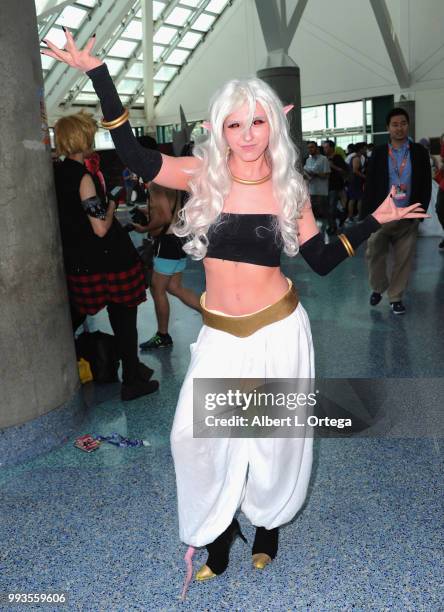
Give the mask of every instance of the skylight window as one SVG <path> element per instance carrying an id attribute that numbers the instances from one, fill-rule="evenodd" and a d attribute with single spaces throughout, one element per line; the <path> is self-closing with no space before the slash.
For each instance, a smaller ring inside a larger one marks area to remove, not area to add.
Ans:
<path id="1" fill-rule="evenodd" d="M 174 28 L 162 26 L 155 35 L 153 39 L 154 43 L 160 43 L 168 45 L 174 37 L 178 31 Z"/>
<path id="2" fill-rule="evenodd" d="M 71 29 L 78 29 L 83 20 L 87 13 L 85 10 L 74 6 L 68 6 L 64 8 L 61 14 L 56 21 L 56 24 L 65 26 Z"/>
<path id="3" fill-rule="evenodd" d="M 156 63 L 157 62 L 164 51 L 166 47 L 155 45 L 153 45 L 153 59 Z"/>
<path id="4" fill-rule="evenodd" d="M 136 78 L 143 78 L 143 64 L 139 62 L 135 62 L 130 69 L 126 74 L 127 77 Z"/>
<path id="5" fill-rule="evenodd" d="M 205 8 L 206 11 L 211 12 L 218 14 L 221 12 L 226 5 L 227 4 L 227 0 L 211 0 L 207 6 Z"/>
<path id="6" fill-rule="evenodd" d="M 158 0 L 153 0 L 153 20 L 155 21 L 157 20 L 164 9 L 165 8 L 165 4 L 157 1 Z"/>
<path id="7" fill-rule="evenodd" d="M 52 67 L 55 62 L 55 60 L 54 59 L 44 55 L 40 55 L 42 67 L 43 70 L 48 70 Z"/>
<path id="8" fill-rule="evenodd" d="M 193 24 L 193 29 L 204 31 L 206 31 L 210 28 L 214 21 L 216 17 L 212 15 L 209 15 L 202 13 Z"/>
<path id="9" fill-rule="evenodd" d="M 154 81 L 153 90 L 154 96 L 158 96 L 162 93 L 165 88 L 167 84 L 167 82 L 160 82 Z"/>
<path id="10" fill-rule="evenodd" d="M 49 30 L 49 31 L 45 37 L 46 38 L 55 44 L 58 48 L 63 48 L 66 43 L 66 38 L 64 33 L 62 29 L 54 27 Z"/>
<path id="11" fill-rule="evenodd" d="M 98 0 L 77 0 L 76 4 L 81 5 L 88 7 L 94 7 L 97 1 Z"/>
<path id="12" fill-rule="evenodd" d="M 123 37 L 128 38 L 134 39 L 140 41 L 143 35 L 142 28 L 142 22 L 137 20 L 133 19 L 125 29 L 122 34 Z"/>
<path id="13" fill-rule="evenodd" d="M 122 57 L 127 58 L 131 56 L 135 49 L 138 43 L 130 41 L 118 40 L 112 47 L 108 53 L 112 56 Z"/>
<path id="14" fill-rule="evenodd" d="M 121 60 L 110 58 L 105 58 L 105 61 L 108 67 L 111 76 L 116 76 L 120 71 L 121 70 L 124 63 L 123 60 Z"/>
<path id="15" fill-rule="evenodd" d="M 181 65 L 185 62 L 190 53 L 189 51 L 180 49 L 176 49 L 170 53 L 167 59 L 168 63 L 172 64 Z"/>
<path id="16" fill-rule="evenodd" d="M 134 94 L 136 90 L 140 83 L 140 81 L 133 80 L 129 79 L 124 79 L 118 83 L 117 88 L 119 93 L 126 94 Z"/>
<path id="17" fill-rule="evenodd" d="M 181 0 L 181 4 L 193 7 L 194 8 L 195 8 L 200 4 L 201 0 Z"/>
<path id="18" fill-rule="evenodd" d="M 201 34 L 191 32 L 187 32 L 180 40 L 178 44 L 181 46 L 179 47 L 184 47 L 189 49 L 193 49 L 197 45 L 200 40 L 202 36 Z"/>
<path id="19" fill-rule="evenodd" d="M 183 26 L 192 12 L 191 10 L 186 8 L 176 7 L 165 20 L 165 23 L 179 26 Z"/>
<path id="20" fill-rule="evenodd" d="M 155 80 L 168 81 L 175 75 L 178 69 L 176 66 L 168 66 L 164 65 L 157 71 L 154 77 Z"/>

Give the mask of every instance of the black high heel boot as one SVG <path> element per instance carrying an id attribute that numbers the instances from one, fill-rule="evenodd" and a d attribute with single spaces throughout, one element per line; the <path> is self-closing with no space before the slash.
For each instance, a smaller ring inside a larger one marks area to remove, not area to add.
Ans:
<path id="1" fill-rule="evenodd" d="M 225 571 L 228 565 L 230 549 L 237 535 L 246 543 L 248 542 L 242 533 L 237 519 L 234 518 L 232 522 L 223 533 L 218 536 L 214 541 L 206 546 L 209 555 L 206 564 L 202 566 L 196 574 L 196 579 L 201 581 L 209 579 L 221 574 Z"/>
<path id="2" fill-rule="evenodd" d="M 268 530 L 263 527 L 257 527 L 252 552 L 252 558 L 253 566 L 258 569 L 262 569 L 274 559 L 277 553 L 278 547 L 278 538 L 279 528 Z"/>

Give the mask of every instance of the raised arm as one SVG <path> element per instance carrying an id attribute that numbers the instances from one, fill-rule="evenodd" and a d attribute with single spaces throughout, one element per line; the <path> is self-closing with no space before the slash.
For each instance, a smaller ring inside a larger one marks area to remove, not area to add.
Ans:
<path id="1" fill-rule="evenodd" d="M 322 276 L 326 275 L 349 256 L 354 256 L 356 248 L 385 223 L 407 218 L 422 218 L 429 217 L 419 203 L 403 208 L 396 207 L 393 202 L 393 197 L 396 187 L 392 187 L 390 193 L 373 214 L 369 215 L 361 222 L 345 230 L 339 235 L 337 240 L 326 244 L 318 229 L 309 201 L 302 210 L 303 217 L 298 221 L 299 233 L 300 254 L 314 271 Z"/>
<path id="2" fill-rule="evenodd" d="M 65 49 L 60 49 L 49 41 L 45 40 L 50 50 L 42 50 L 42 53 L 67 64 L 84 72 L 90 77 L 101 104 L 104 117 L 104 122 L 109 124 L 110 132 L 118 154 L 124 164 L 146 181 L 155 179 L 158 184 L 175 189 L 187 190 L 191 176 L 190 172 L 198 167 L 199 161 L 193 157 L 175 158 L 142 147 L 134 135 L 121 102 L 107 68 L 103 62 L 91 54 L 95 41 L 94 37 L 90 39 L 83 50 L 78 49 L 70 32 L 64 28 L 67 42 Z"/>

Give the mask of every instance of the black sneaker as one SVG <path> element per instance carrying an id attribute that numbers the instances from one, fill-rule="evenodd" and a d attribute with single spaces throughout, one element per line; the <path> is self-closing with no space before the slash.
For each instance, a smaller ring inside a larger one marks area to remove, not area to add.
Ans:
<path id="1" fill-rule="evenodd" d="M 168 334 L 161 334 L 157 333 L 147 341 L 139 345 L 142 351 L 154 349 L 168 347 L 172 347 L 173 343 L 171 336 Z"/>
<path id="2" fill-rule="evenodd" d="M 370 297 L 370 304 L 371 306 L 375 306 L 379 304 L 382 298 L 382 294 L 377 292 L 372 292 L 371 296 Z"/>
<path id="3" fill-rule="evenodd" d="M 151 394 L 159 389 L 159 383 L 157 380 L 153 380 L 147 381 L 138 380 L 130 384 L 126 383 L 122 383 L 121 390 L 121 397 L 122 401 L 130 401 L 143 396 Z"/>
<path id="4" fill-rule="evenodd" d="M 444 240 L 443 240 L 439 243 L 438 248 L 440 251 L 444 251 Z"/>
<path id="5" fill-rule="evenodd" d="M 393 313 L 398 315 L 401 314 L 405 314 L 406 310 L 405 306 L 403 305 L 402 301 L 395 301 L 397 302 L 392 302 L 390 303 L 392 310 Z"/>

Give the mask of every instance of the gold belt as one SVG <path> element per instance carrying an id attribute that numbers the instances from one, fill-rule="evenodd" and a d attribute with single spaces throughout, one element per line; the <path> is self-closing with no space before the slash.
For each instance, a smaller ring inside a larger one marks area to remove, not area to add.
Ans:
<path id="1" fill-rule="evenodd" d="M 260 329 L 270 324 L 281 320 L 287 317 L 295 310 L 298 305 L 299 301 L 297 292 L 290 279 L 287 279 L 289 284 L 289 289 L 278 301 L 271 305 L 251 314 L 236 316 L 226 315 L 209 310 L 205 306 L 205 291 L 201 296 L 200 301 L 203 319 L 203 323 L 209 327 L 232 334 L 238 337 L 246 337 L 251 335 Z"/>

